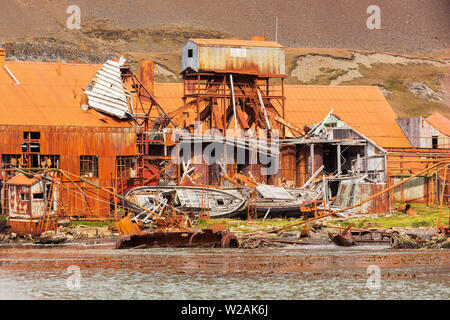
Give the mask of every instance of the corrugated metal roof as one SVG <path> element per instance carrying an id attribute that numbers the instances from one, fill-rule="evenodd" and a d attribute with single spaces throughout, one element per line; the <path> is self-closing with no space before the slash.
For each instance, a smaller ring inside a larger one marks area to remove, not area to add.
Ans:
<path id="1" fill-rule="evenodd" d="M 183 105 L 183 99 L 182 101 L 183 93 L 183 83 L 154 83 L 154 92 L 155 98 L 162 107 L 167 113 L 171 112 Z"/>
<path id="2" fill-rule="evenodd" d="M 127 61 L 122 56 L 119 61 L 107 60 L 100 70 L 99 69 L 84 92 L 89 97 L 88 102 L 89 106 L 101 112 L 116 116 L 119 118 L 123 119 L 128 117 L 130 113 L 128 106 L 128 100 L 131 96 L 131 94 L 126 88 L 122 80 L 120 67 Z"/>
<path id="3" fill-rule="evenodd" d="M 39 181 L 39 179 L 32 177 L 34 178 L 29 178 L 26 176 L 22 174 L 20 174 L 15 176 L 9 180 L 7 182 L 8 185 L 17 185 L 30 186 L 34 184 Z"/>
<path id="4" fill-rule="evenodd" d="M 300 128 L 306 125 L 310 126 L 319 122 L 333 109 L 335 114 L 339 116 L 345 123 L 366 136 L 382 147 L 412 147 L 395 120 L 396 115 L 378 87 L 372 86 L 317 86 L 285 85 L 286 107 L 286 120 Z M 182 106 L 183 83 L 160 83 L 155 85 L 155 93 L 158 101 L 165 110 L 169 113 Z"/>
<path id="5" fill-rule="evenodd" d="M 223 46 L 234 46 L 257 47 L 266 47 L 285 48 L 277 42 L 267 41 L 261 41 L 245 40 L 223 39 L 199 39 L 195 38 L 190 40 L 200 45 Z"/>
<path id="6" fill-rule="evenodd" d="M 6 62 L 7 66 L 18 80 L 20 84 L 16 84 L 5 69 L 0 68 L 0 125 L 30 125 L 53 126 L 131 127 L 131 123 L 107 116 L 103 117 L 93 110 L 83 111 L 80 106 L 81 95 L 101 65 L 66 63 L 61 63 L 61 76 L 57 74 L 58 63 L 30 62 Z"/>
<path id="7" fill-rule="evenodd" d="M 438 112 L 435 112 L 425 120 L 435 128 L 445 135 L 450 136 L 450 120 L 448 119 Z"/>
<path id="8" fill-rule="evenodd" d="M 383 147 L 409 147 L 411 146 L 401 129 L 395 120 L 396 115 L 378 87 L 372 86 L 313 86 L 285 85 L 286 106 L 285 110 L 286 114 L 286 119 L 302 129 L 305 125 L 310 126 L 319 122 L 333 109 L 335 114 L 339 116 L 345 123 L 374 141 L 379 145 Z"/>

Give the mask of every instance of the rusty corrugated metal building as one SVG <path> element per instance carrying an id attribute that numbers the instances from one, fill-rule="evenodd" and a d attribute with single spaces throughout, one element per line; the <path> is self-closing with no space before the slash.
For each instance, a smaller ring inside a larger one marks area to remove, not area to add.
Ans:
<path id="1" fill-rule="evenodd" d="M 137 128 L 129 122 L 101 114 L 91 109 L 85 111 L 81 108 L 84 89 L 101 66 L 97 65 L 66 63 L 22 62 L 6 62 L 2 61 L 0 68 L 0 148 L 2 170 L 12 165 L 26 167 L 57 167 L 83 177 L 112 190 L 116 175 L 120 181 L 132 175 L 137 157 L 136 139 Z M 105 217 L 110 215 L 110 196 L 96 189 L 80 184 L 88 197 L 63 190 L 62 199 L 65 205 L 61 210 L 64 215 L 87 217 Z"/>
<path id="2" fill-rule="evenodd" d="M 260 77 L 285 77 L 285 58 L 284 47 L 275 42 L 265 41 L 221 39 L 191 39 L 182 46 L 182 68 L 183 72 L 189 69 L 196 72 L 210 72 L 233 73 L 254 74 Z"/>

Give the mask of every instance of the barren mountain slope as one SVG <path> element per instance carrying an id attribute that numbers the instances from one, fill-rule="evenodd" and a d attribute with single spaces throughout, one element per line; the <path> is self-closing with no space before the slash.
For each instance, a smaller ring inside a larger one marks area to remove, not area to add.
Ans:
<path id="1" fill-rule="evenodd" d="M 66 28 L 67 6 L 74 1 L 58 0 L 31 1 L 27 0 L 2 0 L 0 14 L 0 45 L 7 49 L 7 60 L 27 60 L 56 61 L 59 57 L 64 61 L 78 61 L 90 63 L 102 63 L 108 58 L 123 55 L 136 70 L 140 59 L 155 59 L 156 80 L 168 82 L 180 81 L 181 63 L 180 48 L 186 40 L 193 37 L 208 38 L 248 37 L 252 35 L 266 34 L 269 39 L 274 40 L 274 16 L 279 16 L 278 40 L 286 47 L 287 84 L 346 85 L 379 85 L 398 116 L 417 115 L 427 115 L 436 110 L 450 117 L 450 0 L 399 0 L 394 2 L 381 0 L 376 3 L 381 7 L 382 21 L 382 30 L 368 30 L 365 23 L 368 16 L 366 9 L 371 2 L 363 0 L 331 1 L 319 0 L 287 0 L 280 2 L 261 0 L 212 2 L 203 0 L 172 0 L 76 1 L 81 9 L 82 25 L 80 30 L 70 30 Z"/>
<path id="2" fill-rule="evenodd" d="M 200 0 L 122 0 L 118 1 L 104 0 L 0 0 L 0 38 L 9 39 L 17 37 L 48 36 L 63 29 L 69 16 L 66 12 L 68 6 L 74 4 L 80 6 L 82 18 L 99 17 L 111 20 L 116 26 L 124 28 L 143 28 L 150 25 L 178 24 L 182 23 L 187 26 L 219 30 L 241 37 L 247 38 L 251 35 L 266 34 L 269 39 L 275 39 L 275 16 L 278 16 L 278 39 L 281 44 L 290 47 L 314 47 L 349 48 L 397 52 L 427 52 L 448 47 L 450 42 L 450 0 L 377 0 L 375 4 L 372 0 L 342 0 L 338 1 L 320 0 L 285 0 L 281 1 L 265 0 L 232 0 L 222 1 Z M 369 30 L 366 25 L 368 5 L 377 4 L 381 10 L 381 30 Z"/>

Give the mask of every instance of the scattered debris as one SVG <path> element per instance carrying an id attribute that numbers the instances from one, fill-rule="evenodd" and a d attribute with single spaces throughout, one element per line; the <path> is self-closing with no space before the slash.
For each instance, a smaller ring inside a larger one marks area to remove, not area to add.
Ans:
<path id="1" fill-rule="evenodd" d="M 404 232 L 393 232 L 390 243 L 392 248 L 399 249 L 425 248 L 431 249 L 434 248 L 449 248 L 449 240 L 446 236 L 442 234 L 438 234 L 431 237 L 431 239 L 427 240 L 424 239 L 412 234 L 407 234 Z"/>
<path id="2" fill-rule="evenodd" d="M 64 234 L 59 232 L 50 231 L 49 231 L 42 233 L 35 241 L 35 243 L 40 244 L 58 244 L 66 242 L 67 238 L 68 237 Z"/>
<path id="3" fill-rule="evenodd" d="M 341 246 L 352 246 L 356 244 L 355 240 L 352 235 L 351 232 L 349 232 L 352 226 L 351 223 L 348 227 L 339 233 L 335 234 L 329 233 L 328 234 L 330 238 L 336 245 Z"/>
<path id="4" fill-rule="evenodd" d="M 413 207 L 409 204 L 403 204 L 396 208 L 394 208 L 396 211 L 403 212 L 407 214 L 412 216 L 416 216 L 417 214 L 417 213 Z"/>

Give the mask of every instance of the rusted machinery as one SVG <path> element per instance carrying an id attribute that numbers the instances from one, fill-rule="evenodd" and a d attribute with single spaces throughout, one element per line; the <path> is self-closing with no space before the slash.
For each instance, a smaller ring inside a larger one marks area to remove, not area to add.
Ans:
<path id="1" fill-rule="evenodd" d="M 116 243 L 116 249 L 155 247 L 204 247 L 237 248 L 239 247 L 239 240 L 235 234 L 229 232 L 224 226 L 216 225 L 197 231 L 159 231 L 143 234 L 129 234 L 120 236 L 120 237 Z"/>
<path id="2" fill-rule="evenodd" d="M 350 231 L 352 225 L 349 225 L 348 227 L 344 229 L 339 233 L 334 234 L 330 233 L 328 233 L 328 234 L 330 238 L 336 245 L 341 246 L 352 246 L 356 244 L 356 242 Z"/>
<path id="3" fill-rule="evenodd" d="M 342 245 L 342 243 L 352 243 L 365 242 L 372 243 L 370 242 L 380 243 L 385 242 L 389 243 L 392 234 L 383 230 L 372 229 L 362 228 L 355 228 L 351 225 L 347 226 L 349 227 L 328 226 L 328 228 L 334 228 L 342 231 L 337 236 L 334 241 L 331 234 L 330 239 L 338 245 Z"/>

